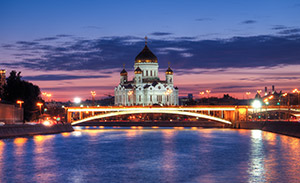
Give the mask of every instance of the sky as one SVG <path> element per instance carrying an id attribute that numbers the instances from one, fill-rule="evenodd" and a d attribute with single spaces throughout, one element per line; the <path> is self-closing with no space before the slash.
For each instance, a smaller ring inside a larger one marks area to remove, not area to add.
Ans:
<path id="1" fill-rule="evenodd" d="M 150 1 L 136 0 L 112 0 L 108 1 L 94 0 L 85 1 L 79 0 L 33 0 L 29 1 L 19 0 L 0 0 L 0 69 L 7 69 L 8 75 L 11 70 L 21 71 L 23 78 L 39 86 L 42 92 L 52 93 L 52 99 L 62 101 L 72 100 L 75 96 L 84 99 L 91 99 L 90 91 L 96 91 L 98 99 L 114 93 L 114 88 L 119 82 L 119 75 L 124 63 L 129 75 L 129 79 L 133 79 L 133 66 L 135 58 L 144 46 L 144 37 L 148 36 L 148 46 L 157 57 L 160 68 L 160 79 L 165 79 L 164 73 L 170 61 L 174 74 L 174 85 L 179 87 L 179 96 L 185 96 L 192 92 L 197 99 L 200 91 L 211 90 L 210 96 L 222 97 L 225 93 L 237 98 L 246 98 L 246 92 L 251 92 L 250 98 L 254 96 L 257 90 L 264 90 L 265 85 L 270 89 L 273 84 L 276 90 L 288 92 L 295 88 L 300 89 L 300 2 L 296 0 L 254 0 L 250 1 L 230 0 L 187 0 L 154 0 Z"/>

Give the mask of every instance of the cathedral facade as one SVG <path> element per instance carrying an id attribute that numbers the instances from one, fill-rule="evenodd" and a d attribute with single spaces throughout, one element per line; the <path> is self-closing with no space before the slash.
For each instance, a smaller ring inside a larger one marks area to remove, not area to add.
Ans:
<path id="1" fill-rule="evenodd" d="M 144 106 L 159 105 L 164 106 L 175 105 L 179 105 L 178 94 L 178 88 L 173 86 L 173 72 L 169 66 L 165 73 L 165 80 L 161 80 L 158 76 L 158 62 L 157 58 L 150 50 L 147 45 L 147 39 L 146 37 L 145 45 L 144 49 L 136 56 L 134 66 L 134 76 L 133 80 L 129 81 L 128 78 L 128 74 L 124 67 L 120 74 L 120 81 L 119 85 L 115 88 L 114 92 L 115 96 L 115 105 L 120 106 L 131 106 L 140 105 Z"/>

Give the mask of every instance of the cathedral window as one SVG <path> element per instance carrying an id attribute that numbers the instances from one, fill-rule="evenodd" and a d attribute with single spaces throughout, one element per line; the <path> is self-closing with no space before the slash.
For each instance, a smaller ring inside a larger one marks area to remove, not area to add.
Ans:
<path id="1" fill-rule="evenodd" d="M 150 72 L 150 76 L 152 76 L 152 69 Z"/>
<path id="2" fill-rule="evenodd" d="M 141 102 L 141 95 L 139 95 L 139 102 Z"/>
<path id="3" fill-rule="evenodd" d="M 148 70 L 146 70 L 146 76 L 148 76 Z"/>
<path id="4" fill-rule="evenodd" d="M 152 102 L 152 95 L 150 95 L 150 102 Z"/>

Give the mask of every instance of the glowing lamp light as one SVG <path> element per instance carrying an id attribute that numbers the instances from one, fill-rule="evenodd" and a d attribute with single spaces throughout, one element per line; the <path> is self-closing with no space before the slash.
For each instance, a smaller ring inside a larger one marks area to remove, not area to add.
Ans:
<path id="1" fill-rule="evenodd" d="M 74 98 L 74 103 L 78 104 L 81 103 L 81 98 L 77 97 Z"/>
<path id="2" fill-rule="evenodd" d="M 49 121 L 44 121 L 42 124 L 45 126 L 51 126 L 51 122 Z"/>
<path id="3" fill-rule="evenodd" d="M 258 100 L 254 100 L 252 104 L 252 107 L 256 109 L 258 109 L 262 107 L 262 103 Z"/>

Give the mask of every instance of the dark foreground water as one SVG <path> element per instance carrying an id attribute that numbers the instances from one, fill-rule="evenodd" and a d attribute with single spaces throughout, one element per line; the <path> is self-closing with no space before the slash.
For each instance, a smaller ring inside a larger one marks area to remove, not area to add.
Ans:
<path id="1" fill-rule="evenodd" d="M 83 182 L 144 182 L 168 182 L 172 183 L 181 182 L 280 182 L 300 182 L 300 139 L 254 130 L 191 129 L 150 129 L 84 129 L 69 133 L 0 140 L 0 183 L 15 182 L 21 183 L 30 182 L 53 182 L 57 183 L 72 182 L 78 183 Z"/>

